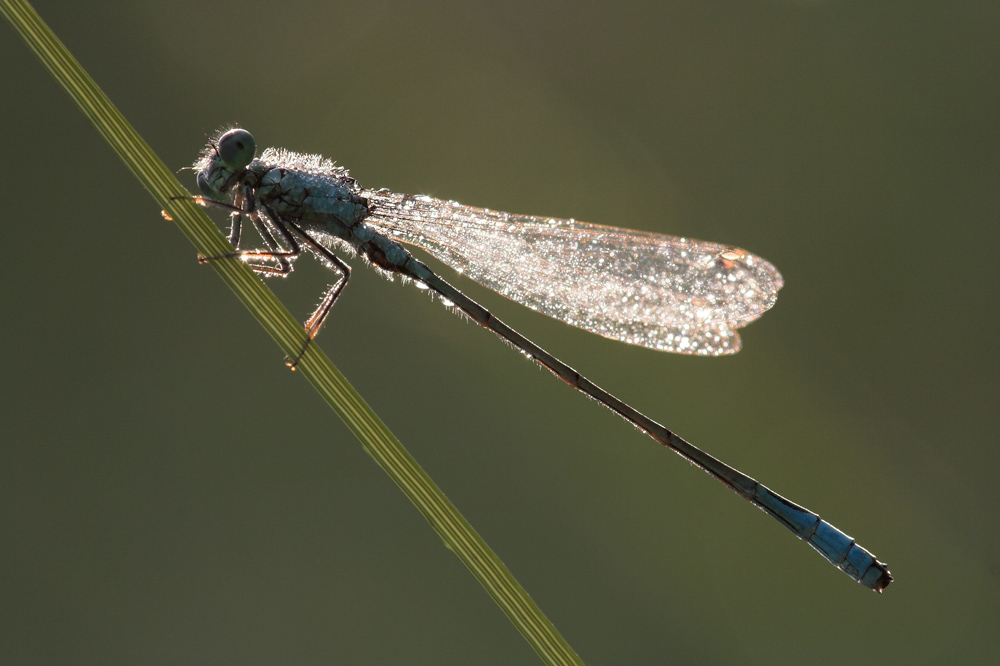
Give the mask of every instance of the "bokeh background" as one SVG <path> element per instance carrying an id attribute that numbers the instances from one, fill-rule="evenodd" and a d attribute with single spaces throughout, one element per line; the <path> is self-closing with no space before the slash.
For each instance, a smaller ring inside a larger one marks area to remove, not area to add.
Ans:
<path id="1" fill-rule="evenodd" d="M 1000 218 L 1000 7 L 994 2 L 691 2 L 601 3 L 38 2 L 36 8 L 170 167 L 186 167 L 218 125 L 241 122 L 265 145 L 323 153 L 350 168 L 361 183 L 515 212 L 566 217 L 731 243 L 769 258 L 787 279 L 775 309 L 744 331 L 745 350 L 731 359 L 688 358 L 634 348 L 569 328 L 458 279 L 472 295 L 526 335 L 691 441 L 832 521 L 889 564 L 897 581 L 880 597 L 853 583 L 752 506 L 411 287 L 391 285 L 360 265 L 319 342 L 508 565 L 584 659 L 594 664 L 984 664 L 1000 659 L 998 222 Z M 3 225 L 0 429 L 0 661 L 7 664 L 262 663 L 532 664 L 536 655 L 303 379 L 285 369 L 282 355 L 171 224 L 7 25 L 0 30 Z M 305 259 L 293 279 L 271 283 L 296 315 L 305 317 L 327 282 L 324 272 Z"/>

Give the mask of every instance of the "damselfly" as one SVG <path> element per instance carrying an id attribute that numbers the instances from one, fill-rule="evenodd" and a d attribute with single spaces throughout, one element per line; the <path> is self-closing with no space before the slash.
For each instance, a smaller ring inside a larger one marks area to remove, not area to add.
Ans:
<path id="1" fill-rule="evenodd" d="M 713 243 L 566 220 L 517 215 L 460 205 L 456 202 L 361 188 L 346 170 L 319 156 L 268 148 L 256 159 L 256 144 L 250 133 L 237 127 L 213 138 L 194 165 L 201 196 L 196 201 L 230 210 L 232 253 L 200 259 L 206 261 L 234 258 L 244 261 L 261 276 L 288 275 L 296 259 L 308 252 L 339 275 L 305 325 L 306 336 L 301 350 L 288 364 L 294 369 L 348 281 L 351 268 L 331 250 L 335 248 L 360 256 L 389 278 L 397 274 L 438 295 L 442 301 L 491 331 L 573 387 L 608 407 L 658 442 L 685 457 L 787 527 L 860 584 L 879 592 L 893 580 L 886 566 L 839 529 L 699 449 L 599 387 L 500 321 L 411 255 L 400 243 L 417 246 L 474 280 L 517 302 L 573 325 L 607 337 L 658 350 L 705 355 L 731 354 L 741 348 L 737 329 L 753 321 L 774 304 L 783 279 L 770 263 L 741 249 Z M 239 250 L 243 220 L 250 220 L 264 241 L 264 249 Z"/>

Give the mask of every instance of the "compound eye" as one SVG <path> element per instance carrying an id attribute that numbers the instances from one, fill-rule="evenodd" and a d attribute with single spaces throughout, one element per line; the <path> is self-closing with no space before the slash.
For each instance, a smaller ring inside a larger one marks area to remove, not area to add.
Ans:
<path id="1" fill-rule="evenodd" d="M 236 171 L 241 170 L 248 166 L 255 156 L 256 145 L 253 137 L 248 131 L 241 129 L 234 129 L 223 134 L 218 143 L 218 154 L 221 161 L 228 167 Z"/>

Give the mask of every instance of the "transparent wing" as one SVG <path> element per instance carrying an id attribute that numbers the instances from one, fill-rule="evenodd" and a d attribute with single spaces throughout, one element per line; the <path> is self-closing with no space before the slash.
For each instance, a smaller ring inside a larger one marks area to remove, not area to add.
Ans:
<path id="1" fill-rule="evenodd" d="M 441 261 L 496 292 L 540 312 L 599 335 L 658 350 L 709 355 L 735 353 L 741 344 L 735 330 L 755 319 L 774 304 L 783 279 L 770 263 L 741 249 L 708 242 L 567 220 L 516 215 L 420 196 L 401 195 L 381 190 L 364 192 L 373 212 L 365 224 L 395 240 L 422 248 Z"/>

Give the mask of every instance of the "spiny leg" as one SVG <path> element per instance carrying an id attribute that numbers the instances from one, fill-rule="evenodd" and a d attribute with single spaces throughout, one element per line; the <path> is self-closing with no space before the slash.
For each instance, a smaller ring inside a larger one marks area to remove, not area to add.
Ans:
<path id="1" fill-rule="evenodd" d="M 304 324 L 307 335 L 299 351 L 286 365 L 294 371 L 312 340 L 318 333 L 348 281 L 351 273 L 350 266 L 313 238 L 298 225 L 291 221 L 282 219 L 267 206 L 260 209 L 245 209 L 238 206 L 204 197 L 173 197 L 177 199 L 191 199 L 204 206 L 213 206 L 229 210 L 234 217 L 229 241 L 238 248 L 243 215 L 247 215 L 254 224 L 268 249 L 264 250 L 240 250 L 208 257 L 198 256 L 199 263 L 206 263 L 210 261 L 233 258 L 245 261 L 252 256 L 277 261 L 277 266 L 247 263 L 249 267 L 262 276 L 287 275 L 294 269 L 290 260 L 300 256 L 304 251 L 289 228 L 294 230 L 305 242 L 310 250 L 316 255 L 332 270 L 340 274 L 339 279 L 328 288 L 317 308 Z M 289 249 L 284 248 L 271 231 L 276 230 Z M 253 196 L 247 196 L 245 200 L 253 202 Z"/>
<path id="2" fill-rule="evenodd" d="M 270 251 L 266 253 L 261 252 L 258 256 L 265 256 L 276 261 L 277 266 L 268 266 L 257 264 L 247 264 L 261 275 L 268 276 L 289 274 L 293 268 L 290 260 L 302 254 L 302 250 L 294 238 L 284 226 L 257 212 L 251 215 L 251 220 Z M 269 229 L 268 222 L 280 233 L 288 249 L 281 245 Z"/>
<path id="3" fill-rule="evenodd" d="M 304 324 L 307 336 L 300 349 L 293 359 L 285 363 L 291 370 L 295 371 L 299 362 L 305 353 L 311 341 L 315 338 L 340 295 L 348 282 L 351 270 L 349 266 L 337 257 L 333 256 L 334 262 L 332 268 L 341 274 L 340 278 L 328 288 L 317 308 Z"/>
<path id="4" fill-rule="evenodd" d="M 283 225 L 286 224 L 299 235 L 313 253 L 332 270 L 340 274 L 340 278 L 332 285 L 327 290 L 316 309 L 304 324 L 307 335 L 306 339 L 296 356 L 285 364 L 294 371 L 309 345 L 319 332 L 326 319 L 349 280 L 351 272 L 351 267 L 327 248 L 314 239 L 311 235 L 300 226 L 291 220 L 282 220 L 283 224 L 275 225 L 292 240 L 290 230 Z M 269 209 L 265 207 L 272 222 L 277 218 Z"/>
<path id="5" fill-rule="evenodd" d="M 260 217 L 260 213 L 254 208 L 252 195 L 248 192 L 242 199 L 250 203 L 247 209 L 242 207 L 202 196 L 174 196 L 172 200 L 190 200 L 204 207 L 215 207 L 230 211 L 232 219 L 229 240 L 235 251 L 209 257 L 198 255 L 199 264 L 222 259 L 236 258 L 245 261 L 250 268 L 262 276 L 287 275 L 293 270 L 289 260 L 301 255 L 302 251 L 291 234 L 282 225 L 269 220 L 280 233 L 289 246 L 287 250 L 280 245 Z M 251 219 L 268 249 L 264 250 L 239 250 L 239 245 L 242 227 L 242 217 L 245 215 Z M 248 258 L 270 259 L 276 261 L 277 266 L 249 263 Z"/>
<path id="6" fill-rule="evenodd" d="M 238 250 L 241 236 L 243 211 L 230 213 L 231 225 L 229 239 L 230 244 Z"/>
<path id="7" fill-rule="evenodd" d="M 248 215 L 268 248 L 257 250 L 235 250 L 231 252 L 208 257 L 199 257 L 199 263 L 228 258 L 236 258 L 246 262 L 249 267 L 260 275 L 267 277 L 278 275 L 284 276 L 292 272 L 293 268 L 291 260 L 302 254 L 303 250 L 295 239 L 284 226 L 272 219 L 264 220 L 258 211 Z M 272 226 L 280 232 L 282 239 L 287 244 L 287 249 L 281 245 L 269 228 L 267 222 L 271 222 Z M 252 259 L 274 260 L 277 265 L 270 265 L 255 263 L 250 263 Z"/>

